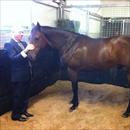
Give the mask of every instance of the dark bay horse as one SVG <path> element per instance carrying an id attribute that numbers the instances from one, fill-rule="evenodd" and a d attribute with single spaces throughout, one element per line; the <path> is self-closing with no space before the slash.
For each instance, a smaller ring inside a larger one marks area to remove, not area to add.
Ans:
<path id="1" fill-rule="evenodd" d="M 72 85 L 73 97 L 71 101 L 72 105 L 70 109 L 71 111 L 75 109 L 78 105 L 79 104 L 78 97 L 78 75 L 79 71 L 84 70 L 99 70 L 108 69 L 110 68 L 118 65 L 126 67 L 128 71 L 128 81 L 130 86 L 130 37 L 126 36 L 119 36 L 108 38 L 102 38 L 94 39 L 87 36 L 72 32 L 66 31 L 51 27 L 41 26 L 38 22 L 37 25 L 33 27 L 31 31 L 30 38 L 30 43 L 35 45 L 35 49 L 29 53 L 31 55 L 32 59 L 35 59 L 40 49 L 44 48 L 49 45 L 51 47 L 57 50 L 58 51 L 60 56 L 61 62 L 67 65 L 69 77 L 72 83 Z M 123 115 L 125 116 L 123 117 L 128 117 L 130 114 L 130 100 L 126 111 Z"/>

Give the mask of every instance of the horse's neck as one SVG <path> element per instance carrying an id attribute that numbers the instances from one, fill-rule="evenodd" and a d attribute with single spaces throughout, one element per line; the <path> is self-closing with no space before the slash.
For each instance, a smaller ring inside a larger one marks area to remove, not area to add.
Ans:
<path id="1" fill-rule="evenodd" d="M 63 47 L 62 45 L 61 52 L 62 50 L 62 56 L 65 52 L 66 53 L 72 48 L 75 43 L 76 39 L 77 41 L 78 35 L 72 34 L 68 36 L 66 43 Z"/>
<path id="2" fill-rule="evenodd" d="M 63 32 L 65 31 L 61 32 L 63 31 L 59 32 L 55 32 L 52 34 L 52 38 L 51 36 L 50 38 L 52 45 L 52 47 L 57 49 L 61 54 L 65 53 L 68 49 L 70 49 L 74 42 L 77 37 L 77 35 L 73 33 L 69 32 Z"/>

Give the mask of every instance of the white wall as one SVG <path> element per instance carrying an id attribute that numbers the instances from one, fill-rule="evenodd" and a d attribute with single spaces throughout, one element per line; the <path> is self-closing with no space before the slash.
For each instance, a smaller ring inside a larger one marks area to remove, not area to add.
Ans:
<path id="1" fill-rule="evenodd" d="M 20 1 L 13 0 L 9 1 L 5 0 L 1 0 L 0 3 L 0 26 L 24 26 L 22 25 L 26 26 L 30 25 L 31 21 L 30 14 L 31 8 L 30 4 L 31 6 L 31 1 L 26 1 L 18 0 Z"/>
<path id="2" fill-rule="evenodd" d="M 38 21 L 41 25 L 54 26 L 55 26 L 55 23 L 57 19 L 57 9 L 52 7 L 47 6 L 33 2 L 32 3 L 32 7 L 31 5 L 32 9 L 31 8 L 32 12 L 31 10 L 32 15 L 31 13 L 31 19 L 32 23 L 35 23 L 35 25 Z"/>
<path id="3" fill-rule="evenodd" d="M 64 12 L 64 19 L 69 19 L 70 15 L 70 11 L 66 10 Z"/>
<path id="4" fill-rule="evenodd" d="M 99 37 L 100 33 L 100 21 L 96 20 L 97 19 L 90 18 L 89 20 L 89 24 L 88 35 L 92 37 Z"/>
<path id="5" fill-rule="evenodd" d="M 30 0 L 29 1 L 17 0 L 19 1 L 13 0 L 9 1 L 5 0 L 0 0 L 0 26 L 31 26 L 32 21 L 33 22 L 36 23 L 38 20 L 41 24 L 46 25 L 55 26 L 55 22 L 57 19 L 57 9 L 52 7 L 47 6 L 36 3 Z"/>

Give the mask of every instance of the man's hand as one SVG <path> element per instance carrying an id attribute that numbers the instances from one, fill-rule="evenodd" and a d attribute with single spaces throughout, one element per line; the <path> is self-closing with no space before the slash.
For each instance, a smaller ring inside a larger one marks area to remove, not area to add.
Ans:
<path id="1" fill-rule="evenodd" d="M 25 54 L 26 53 L 31 50 L 34 50 L 35 48 L 36 47 L 32 44 L 28 44 L 26 48 L 24 50 Z"/>

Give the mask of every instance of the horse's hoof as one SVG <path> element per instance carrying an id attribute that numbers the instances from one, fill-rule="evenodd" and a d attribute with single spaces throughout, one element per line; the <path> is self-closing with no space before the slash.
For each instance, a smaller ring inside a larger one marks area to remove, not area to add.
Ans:
<path id="1" fill-rule="evenodd" d="M 74 112 L 72 111 L 76 110 L 77 106 L 71 106 L 69 110 L 69 112 Z"/>
<path id="2" fill-rule="evenodd" d="M 122 117 L 127 118 L 130 116 L 130 113 L 125 112 L 125 113 L 122 114 Z"/>

